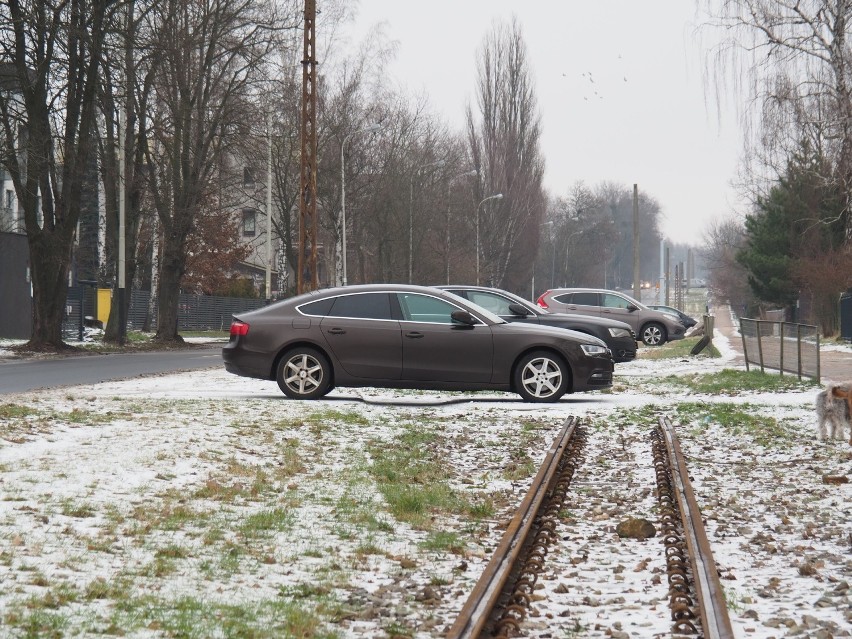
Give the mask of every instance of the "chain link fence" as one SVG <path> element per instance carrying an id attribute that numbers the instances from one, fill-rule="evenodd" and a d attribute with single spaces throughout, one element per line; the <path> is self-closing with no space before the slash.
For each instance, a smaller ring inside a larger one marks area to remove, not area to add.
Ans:
<path id="1" fill-rule="evenodd" d="M 808 377 L 820 382 L 820 338 L 817 326 L 770 320 L 761 320 L 740 318 L 740 328 L 747 371 L 752 364 L 760 367 L 761 373 L 766 368 L 777 370 L 782 375 L 786 372 L 796 374 L 799 378 Z"/>

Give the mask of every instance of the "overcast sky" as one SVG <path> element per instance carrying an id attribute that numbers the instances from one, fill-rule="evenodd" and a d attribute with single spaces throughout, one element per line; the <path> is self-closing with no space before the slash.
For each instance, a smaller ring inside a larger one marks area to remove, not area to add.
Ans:
<path id="1" fill-rule="evenodd" d="M 708 39 L 707 31 L 696 32 L 695 0 L 435 0 L 419 3 L 402 0 L 360 0 L 357 19 L 349 32 L 356 41 L 382 21 L 387 37 L 398 42 L 398 55 L 386 72 L 413 91 L 427 94 L 435 111 L 461 130 L 465 106 L 474 99 L 476 56 L 483 40 L 495 21 L 508 21 L 515 15 L 522 27 L 535 80 L 543 131 L 542 148 L 546 161 L 545 187 L 554 195 L 563 196 L 577 180 L 592 185 L 605 180 L 638 187 L 661 203 L 663 234 L 673 242 L 699 244 L 704 229 L 710 220 L 729 216 L 733 209 L 742 207 L 730 182 L 736 174 L 741 147 L 739 125 L 734 113 L 717 114 L 713 89 L 705 89 L 704 54 L 701 42 Z"/>

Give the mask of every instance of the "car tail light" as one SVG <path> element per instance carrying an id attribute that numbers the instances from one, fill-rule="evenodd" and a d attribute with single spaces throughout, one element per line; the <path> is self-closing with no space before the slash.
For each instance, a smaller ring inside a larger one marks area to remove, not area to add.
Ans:
<path id="1" fill-rule="evenodd" d="M 231 325 L 230 330 L 230 336 L 243 336 L 247 335 L 249 328 L 249 324 L 239 320 L 234 320 Z"/>
<path id="2" fill-rule="evenodd" d="M 538 298 L 536 303 L 540 307 L 544 309 L 549 309 L 548 305 L 545 300 L 545 296 L 551 292 L 548 290 Z"/>

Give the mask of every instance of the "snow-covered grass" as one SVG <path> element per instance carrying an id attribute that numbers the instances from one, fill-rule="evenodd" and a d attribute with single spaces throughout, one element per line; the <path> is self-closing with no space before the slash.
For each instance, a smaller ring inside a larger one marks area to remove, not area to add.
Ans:
<path id="1" fill-rule="evenodd" d="M 824 476 L 852 476 L 852 450 L 844 441 L 817 442 L 812 406 L 817 386 L 789 379 L 757 385 L 731 363 L 735 351 L 717 334 L 718 358 L 643 359 L 617 366 L 613 390 L 568 396 L 556 405 L 531 405 L 503 393 L 446 393 L 339 389 L 316 403 L 287 401 L 274 383 L 240 378 L 218 369 L 0 397 L 0 637 L 126 636 L 131 637 L 439 637 L 454 620 L 566 417 L 585 418 L 589 437 L 560 523 L 561 544 L 551 547 L 526 632 L 537 637 L 670 637 L 664 557 L 659 537 L 643 541 L 618 538 L 614 527 L 628 515 L 656 520 L 650 433 L 660 415 L 668 415 L 678 428 L 739 637 L 848 637 L 852 614 L 852 490 L 849 483 L 824 483 Z"/>

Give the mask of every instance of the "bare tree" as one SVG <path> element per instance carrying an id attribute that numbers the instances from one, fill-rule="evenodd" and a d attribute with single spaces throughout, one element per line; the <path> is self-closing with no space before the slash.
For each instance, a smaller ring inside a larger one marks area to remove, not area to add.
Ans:
<path id="1" fill-rule="evenodd" d="M 481 199 L 500 192 L 504 198 L 490 202 L 480 212 L 481 255 L 483 262 L 483 279 L 490 284 L 516 290 L 525 289 L 531 277 L 531 267 L 537 247 L 539 226 L 545 213 L 546 199 L 542 188 L 543 162 L 540 150 L 540 118 L 525 43 L 517 19 L 508 24 L 496 24 L 484 40 L 480 50 L 477 68 L 477 115 L 469 106 L 467 116 L 467 129 L 471 157 L 481 177 L 480 192 Z"/>
<path id="2" fill-rule="evenodd" d="M 186 241 L 198 216 L 202 214 L 204 204 L 213 201 L 217 176 L 228 152 L 228 141 L 239 134 L 256 100 L 251 99 L 273 46 L 274 15 L 270 6 L 256 0 L 164 0 L 150 15 L 151 32 L 160 35 L 154 46 L 160 67 L 154 89 L 152 108 L 152 133 L 161 154 L 147 148 L 146 154 L 153 195 L 162 233 L 162 251 L 158 301 L 157 341 L 179 341 L 177 318 L 180 287 L 186 268 Z"/>
<path id="3" fill-rule="evenodd" d="M 110 2 L 103 0 L 84 2 L 57 0 L 24 1 L 9 0 L 0 7 L 0 60 L 11 73 L 0 93 L 0 120 L 4 144 L 0 160 L 10 175 L 23 212 L 29 245 L 34 303 L 32 336 L 27 346 L 32 349 L 60 349 L 65 347 L 61 334 L 72 248 L 81 208 L 86 170 L 95 152 L 96 95 Z"/>
<path id="4" fill-rule="evenodd" d="M 744 267 L 737 261 L 737 255 L 746 243 L 746 236 L 743 224 L 735 219 L 725 219 L 712 224 L 705 233 L 703 240 L 703 248 L 700 253 L 705 262 L 708 273 L 708 289 L 712 297 L 718 302 L 728 302 L 738 314 L 743 315 L 754 302 L 754 297 L 748 285 L 748 274 Z"/>
<path id="5" fill-rule="evenodd" d="M 153 82 L 159 68 L 158 61 L 150 45 L 153 34 L 139 29 L 145 25 L 145 18 L 159 0 L 126 0 L 112 16 L 113 27 L 104 58 L 104 70 L 99 91 L 99 107 L 103 120 L 104 128 L 99 149 L 100 165 L 104 195 L 104 260 L 101 266 L 100 280 L 114 287 L 113 301 L 104 336 L 106 342 L 121 342 L 125 335 L 119 323 L 127 316 L 131 296 L 119 296 L 119 188 L 125 188 L 125 290 L 129 291 L 136 277 L 140 260 L 139 249 L 140 234 L 145 216 L 150 209 L 146 176 L 145 153 L 149 137 L 149 119 L 148 106 L 152 96 Z M 124 183 L 119 179 L 119 136 L 123 136 L 124 162 Z"/>

